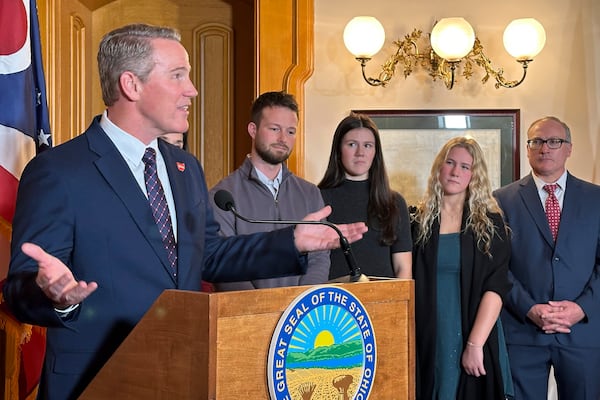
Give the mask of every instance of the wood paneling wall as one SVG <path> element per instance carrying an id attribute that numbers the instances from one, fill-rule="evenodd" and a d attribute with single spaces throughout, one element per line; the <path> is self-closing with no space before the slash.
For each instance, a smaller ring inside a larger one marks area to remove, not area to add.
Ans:
<path id="1" fill-rule="evenodd" d="M 312 72 L 313 28 L 313 0 L 152 0 L 141 2 L 129 0 L 45 0 L 38 3 L 53 141 L 57 145 L 81 133 L 87 126 L 93 116 L 103 111 L 96 59 L 97 46 L 103 35 L 110 30 L 128 23 L 138 22 L 174 26 L 182 32 L 182 42 L 190 54 L 193 79 L 201 94 L 194 103 L 190 121 L 190 150 L 203 162 L 209 187 L 237 167 L 250 149 L 250 140 L 246 130 L 251 102 L 260 93 L 270 90 L 284 90 L 296 96 L 300 107 L 300 127 L 294 151 L 288 162 L 290 169 L 302 177 L 304 170 L 304 136 L 302 132 L 304 95 L 303 85 Z"/>
<path id="2" fill-rule="evenodd" d="M 313 72 L 313 43 L 314 7 L 313 0 L 255 0 L 256 9 L 257 45 L 256 49 L 258 93 L 273 90 L 284 90 L 294 95 L 300 107 L 299 127 L 294 150 L 288 162 L 289 168 L 300 176 L 304 176 L 304 135 L 303 131 L 304 111 L 304 84 Z"/>

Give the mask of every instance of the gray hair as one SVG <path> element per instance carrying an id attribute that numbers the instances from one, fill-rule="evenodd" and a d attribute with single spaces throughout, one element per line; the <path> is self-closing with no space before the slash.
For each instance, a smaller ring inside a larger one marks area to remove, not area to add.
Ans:
<path id="1" fill-rule="evenodd" d="M 564 122 L 558 118 L 553 116 L 547 116 L 542 118 L 541 118 L 533 122 L 528 129 L 528 133 L 534 126 L 542 122 L 551 121 L 553 121 L 561 125 L 565 131 L 566 139 L 567 142 L 571 143 L 572 141 L 571 136 L 571 132 L 569 126 Z"/>
<path id="2" fill-rule="evenodd" d="M 100 42 L 97 58 L 103 99 L 106 106 L 112 106 L 120 97 L 119 82 L 120 77 L 124 72 L 129 71 L 136 75 L 144 83 L 154 67 L 152 39 L 168 39 L 180 42 L 181 36 L 175 29 L 168 27 L 155 26 L 144 24 L 131 24 L 116 29 L 106 34 Z"/>

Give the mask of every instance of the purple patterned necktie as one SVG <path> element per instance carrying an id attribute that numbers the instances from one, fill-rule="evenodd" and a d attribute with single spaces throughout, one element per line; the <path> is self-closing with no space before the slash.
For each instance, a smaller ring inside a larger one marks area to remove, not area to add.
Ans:
<path id="1" fill-rule="evenodd" d="M 147 148 L 142 159 L 145 165 L 144 174 L 146 189 L 147 189 L 148 199 L 153 215 L 155 221 L 159 229 L 165 249 L 166 249 L 170 264 L 176 275 L 177 261 L 177 250 L 173 230 L 170 214 L 164 191 L 158 176 L 156 165 L 156 154 L 154 148 Z"/>
<path id="2" fill-rule="evenodd" d="M 560 206 L 558 200 L 555 195 L 555 191 L 559 185 L 556 184 L 546 184 L 543 188 L 548 194 L 545 204 L 545 210 L 550 228 L 554 241 L 556 241 L 557 236 L 559 227 L 560 219 Z"/>

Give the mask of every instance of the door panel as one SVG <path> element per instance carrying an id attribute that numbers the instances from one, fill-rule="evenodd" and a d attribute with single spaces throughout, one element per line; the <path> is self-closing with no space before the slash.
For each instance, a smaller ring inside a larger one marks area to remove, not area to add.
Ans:
<path id="1" fill-rule="evenodd" d="M 312 44 L 313 0 L 148 0 L 143 2 L 134 0 L 46 0 L 38 2 L 51 123 L 54 144 L 57 145 L 81 133 L 88 125 L 92 117 L 104 111 L 96 62 L 97 45 L 105 33 L 124 24 L 138 22 L 174 26 L 180 30 L 183 44 L 188 50 L 192 66 L 192 78 L 199 91 L 199 97 L 194 100 L 190 119 L 189 150 L 203 162 L 209 187 L 240 165 L 250 149 L 251 142 L 246 129 L 252 100 L 260 93 L 269 90 L 285 90 L 295 95 L 300 106 L 300 129 L 294 151 L 288 162 L 290 169 L 301 176 L 303 172 L 303 85 L 312 72 Z"/>

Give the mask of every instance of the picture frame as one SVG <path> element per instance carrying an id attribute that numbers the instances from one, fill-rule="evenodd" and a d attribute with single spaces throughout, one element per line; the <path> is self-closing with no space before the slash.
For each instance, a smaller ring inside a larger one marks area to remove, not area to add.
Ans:
<path id="1" fill-rule="evenodd" d="M 478 142 L 482 149 L 488 170 L 491 185 L 493 190 L 519 179 L 520 171 L 520 109 L 475 110 L 471 109 L 441 109 L 439 110 L 353 110 L 353 112 L 368 115 L 375 123 L 379 129 L 386 167 L 391 187 L 402 194 L 409 205 L 417 204 L 424 194 L 434 158 L 442 147 L 451 137 L 470 135 Z"/>

